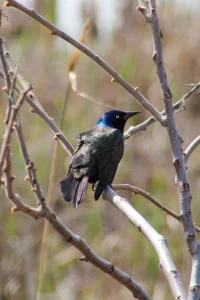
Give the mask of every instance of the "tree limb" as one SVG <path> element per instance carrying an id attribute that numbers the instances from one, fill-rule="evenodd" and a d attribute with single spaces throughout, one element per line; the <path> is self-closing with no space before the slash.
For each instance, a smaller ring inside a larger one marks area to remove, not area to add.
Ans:
<path id="1" fill-rule="evenodd" d="M 13 125 L 15 120 L 17 116 L 18 111 L 20 108 L 27 94 L 31 89 L 31 87 L 30 85 L 27 89 L 22 92 L 16 104 L 11 106 L 11 111 L 9 121 L 7 126 L 5 132 L 1 149 L 0 154 L 0 178 L 1 180 L 2 170 L 6 153 L 6 150 L 10 142 L 11 134 L 13 129 Z"/>
<path id="2" fill-rule="evenodd" d="M 156 1 L 149 0 L 148 2 L 151 8 L 149 11 L 148 6 L 143 3 L 144 1 L 139 1 L 139 5 L 142 2 L 144 6 L 139 6 L 138 9 L 143 15 L 146 21 L 150 24 L 153 40 L 153 55 L 152 57 L 155 63 L 159 81 L 161 86 L 161 89 L 165 107 L 167 122 L 167 128 L 171 146 L 173 158 L 173 163 L 176 172 L 177 184 L 179 199 L 180 213 L 188 249 L 193 259 L 190 287 L 190 292 L 189 297 L 192 299 L 200 299 L 200 244 L 197 238 L 191 214 L 191 197 L 189 185 L 186 173 L 186 169 L 182 152 L 182 143 L 181 138 L 177 129 L 172 101 L 172 94 L 169 87 L 168 81 L 163 58 L 162 35 L 157 14 Z"/>
<path id="3" fill-rule="evenodd" d="M 185 291 L 177 270 L 175 266 L 167 246 L 167 243 L 163 236 L 157 233 L 157 232 L 130 204 L 128 200 L 119 196 L 108 186 L 103 193 L 103 197 L 107 200 L 122 212 L 130 221 L 133 225 L 137 227 L 140 232 L 148 239 L 154 248 L 159 258 L 161 268 L 164 272 L 169 284 L 171 290 L 175 299 L 187 299 L 187 295 Z"/>
<path id="4" fill-rule="evenodd" d="M 13 180 L 14 178 L 12 174 L 11 167 L 10 147 L 8 146 L 6 150 L 6 153 L 4 165 L 4 170 L 5 178 L 3 184 L 6 196 L 14 205 L 15 206 L 11 208 L 11 212 L 21 211 L 22 212 L 36 219 L 40 218 L 44 216 L 42 209 L 41 211 L 41 206 L 39 206 L 35 208 L 30 206 L 23 203 L 19 195 L 14 193 L 13 188 Z"/>
<path id="5" fill-rule="evenodd" d="M 54 121 L 46 112 L 33 92 L 30 92 L 25 98 L 25 99 L 29 104 L 32 108 L 30 112 L 38 114 L 45 122 L 55 134 L 54 139 L 56 139 L 60 141 L 63 147 L 70 155 L 72 154 L 74 150 L 72 145 L 71 144 L 55 123 Z M 12 61 L 8 52 L 9 51 L 6 51 L 5 56 L 6 56 L 6 60 L 9 66 L 11 72 L 12 74 L 15 67 Z M 21 86 L 25 89 L 26 89 L 29 84 L 27 83 L 19 73 L 17 73 L 17 78 Z M 21 88 L 17 85 L 14 87 L 19 94 L 21 92 Z M 2 77 L 2 72 L 0 72 L 0 76 Z"/>
<path id="6" fill-rule="evenodd" d="M 136 195 L 138 194 L 142 196 L 164 211 L 167 214 L 174 218 L 180 222 L 181 222 L 181 216 L 175 213 L 171 210 L 158 201 L 147 192 L 135 186 L 134 186 L 127 184 L 112 184 L 112 188 L 115 190 L 126 190 L 130 191 Z M 195 227 L 196 231 L 199 232 L 200 232 L 200 228 L 196 226 Z"/>

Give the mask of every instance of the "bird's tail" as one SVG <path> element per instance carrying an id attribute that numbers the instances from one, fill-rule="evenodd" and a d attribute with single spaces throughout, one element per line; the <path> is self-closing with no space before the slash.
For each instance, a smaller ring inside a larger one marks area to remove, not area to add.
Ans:
<path id="1" fill-rule="evenodd" d="M 65 201 L 69 202 L 72 200 L 73 200 L 73 204 L 75 208 L 82 202 L 85 196 L 87 190 L 88 182 L 88 176 L 85 176 L 81 178 L 77 179 L 74 177 L 72 171 L 68 176 L 67 178 L 60 182 L 61 191 L 65 200 Z"/>

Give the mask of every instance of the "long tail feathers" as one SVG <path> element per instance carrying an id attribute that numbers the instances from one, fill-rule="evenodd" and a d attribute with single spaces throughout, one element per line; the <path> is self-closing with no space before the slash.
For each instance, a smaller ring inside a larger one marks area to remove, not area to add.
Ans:
<path id="1" fill-rule="evenodd" d="M 62 193 L 65 200 L 65 201 L 69 202 L 72 200 L 73 200 L 73 204 L 75 208 L 82 202 L 85 196 L 87 190 L 88 182 L 88 177 L 86 176 L 82 177 L 84 178 L 78 179 L 74 178 L 73 174 L 71 173 L 70 173 L 67 178 L 60 182 L 61 190 Z"/>

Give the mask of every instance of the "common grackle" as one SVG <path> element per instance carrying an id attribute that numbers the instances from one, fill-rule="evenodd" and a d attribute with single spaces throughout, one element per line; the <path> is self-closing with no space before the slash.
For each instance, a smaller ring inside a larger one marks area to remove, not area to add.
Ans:
<path id="1" fill-rule="evenodd" d="M 92 183 L 94 188 L 95 182 L 99 181 L 94 195 L 95 200 L 98 200 L 106 186 L 111 184 L 113 180 L 119 163 L 123 155 L 124 149 L 124 143 L 123 134 L 126 121 L 131 117 L 137 115 L 139 112 L 125 112 L 117 110 L 113 110 L 103 114 L 103 115 L 92 130 L 85 132 L 79 134 L 76 138 L 78 140 L 78 144 L 73 156 L 69 169 L 67 178 L 60 182 L 61 191 L 65 200 L 69 202 L 72 200 L 75 208 L 83 201 L 87 190 L 88 183 Z"/>

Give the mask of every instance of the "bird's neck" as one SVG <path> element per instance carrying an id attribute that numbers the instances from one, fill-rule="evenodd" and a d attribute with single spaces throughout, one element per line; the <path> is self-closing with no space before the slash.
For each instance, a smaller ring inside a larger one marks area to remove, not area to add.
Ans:
<path id="1" fill-rule="evenodd" d="M 122 126 L 119 128 L 114 127 L 109 121 L 105 121 L 104 119 L 101 119 L 96 123 L 95 128 L 107 128 L 105 127 L 109 128 L 118 129 L 123 136 L 124 129 L 124 126 Z"/>

